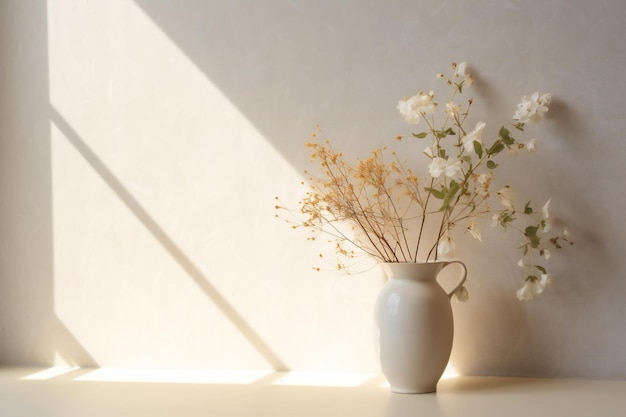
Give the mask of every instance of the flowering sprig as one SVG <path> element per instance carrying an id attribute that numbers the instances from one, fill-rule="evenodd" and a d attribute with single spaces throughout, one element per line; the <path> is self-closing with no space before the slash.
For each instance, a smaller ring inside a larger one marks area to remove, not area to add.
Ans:
<path id="1" fill-rule="evenodd" d="M 550 200 L 537 212 L 530 201 L 518 209 L 513 188 L 507 184 L 494 191 L 495 174 L 504 154 L 514 154 L 524 149 L 531 152 L 536 150 L 537 139 L 522 141 L 513 136 L 524 131 L 526 124 L 538 122 L 549 109 L 551 95 L 535 93 L 522 98 L 512 118 L 513 122 L 501 127 L 494 139 L 488 140 L 485 121 L 476 121 L 471 128 L 466 128 L 473 99 L 461 100 L 464 90 L 474 83 L 467 71 L 467 64 L 452 65 L 451 75 L 439 74 L 438 78 L 444 79 L 451 91 L 441 107 L 435 92 L 422 92 L 399 101 L 397 109 L 406 122 L 413 126 L 425 125 L 423 129 L 408 136 L 413 140 L 430 140 L 421 153 L 428 159 L 428 176 L 422 181 L 394 152 L 389 159 L 385 148 L 374 150 L 370 158 L 350 164 L 328 142 L 307 144 L 311 151 L 311 160 L 319 166 L 319 176 L 307 172 L 310 189 L 300 203 L 300 212 L 295 221 L 289 220 L 294 228 L 305 227 L 313 232 L 311 241 L 323 234 L 331 237 L 341 258 L 353 259 L 358 253 L 364 253 L 381 262 L 414 262 L 420 259 L 435 260 L 449 256 L 455 248 L 455 232 L 464 230 L 475 239 L 482 241 L 480 221 L 491 220 L 494 226 L 518 232 L 522 238 L 519 248 L 523 254 L 518 264 L 529 271 L 524 285 L 517 293 L 519 300 L 528 300 L 542 293 L 551 278 L 545 267 L 539 264 L 539 259 L 549 260 L 552 248 L 561 248 L 564 243 L 570 243 L 566 231 L 550 235 L 556 220 L 549 213 Z M 467 299 L 467 289 L 462 288 L 455 294 L 459 300 Z M 341 261 L 337 265 L 339 269 L 348 270 L 350 265 Z M 281 203 L 276 209 L 286 209 Z"/>

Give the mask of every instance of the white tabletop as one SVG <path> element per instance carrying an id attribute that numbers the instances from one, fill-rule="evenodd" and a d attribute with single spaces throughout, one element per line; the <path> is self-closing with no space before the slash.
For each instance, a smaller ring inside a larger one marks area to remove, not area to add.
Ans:
<path id="1" fill-rule="evenodd" d="M 0 416 L 13 417 L 100 417 L 159 417 L 163 416 L 180 417 L 195 416 L 244 417 L 334 417 L 466 416 L 488 417 L 545 416 L 621 417 L 626 415 L 626 382 L 484 377 L 457 377 L 441 380 L 437 393 L 413 395 L 391 393 L 379 375 L 305 373 L 190 371 L 175 373 L 168 371 L 53 368 L 55 369 L 0 368 Z"/>

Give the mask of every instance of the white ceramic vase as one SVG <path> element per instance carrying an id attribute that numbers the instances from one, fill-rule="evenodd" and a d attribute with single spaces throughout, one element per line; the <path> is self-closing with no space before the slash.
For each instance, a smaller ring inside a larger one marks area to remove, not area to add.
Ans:
<path id="1" fill-rule="evenodd" d="M 382 371 L 388 381 L 393 392 L 402 393 L 424 393 L 436 391 L 436 386 L 448 363 L 452 346 L 454 330 L 450 296 L 465 283 L 467 268 L 461 261 L 435 261 L 411 263 L 384 263 L 380 265 L 387 275 L 388 280 L 376 299 L 375 316 L 378 332 L 378 351 Z M 458 284 L 448 293 L 440 286 L 436 279 L 441 269 L 452 264 L 462 265 L 462 271 Z"/>

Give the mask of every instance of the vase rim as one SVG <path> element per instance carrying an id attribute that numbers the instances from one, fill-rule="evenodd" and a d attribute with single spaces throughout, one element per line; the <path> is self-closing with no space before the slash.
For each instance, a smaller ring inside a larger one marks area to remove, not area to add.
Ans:
<path id="1" fill-rule="evenodd" d="M 433 264 L 447 262 L 452 262 L 459 261 L 455 258 L 451 259 L 431 260 L 404 261 L 390 262 L 381 262 L 380 264 L 384 265 L 387 264 L 391 265 L 396 264 Z"/>

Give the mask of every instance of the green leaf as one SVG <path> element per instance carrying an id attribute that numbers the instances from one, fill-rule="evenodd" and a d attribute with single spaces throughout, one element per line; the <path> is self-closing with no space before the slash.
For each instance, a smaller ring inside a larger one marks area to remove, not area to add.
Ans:
<path id="1" fill-rule="evenodd" d="M 532 248 L 534 249 L 538 248 L 538 247 L 540 243 L 540 239 L 537 235 L 537 231 L 539 230 L 539 226 L 528 226 L 525 230 L 524 234 L 529 240 Z"/>
<path id="2" fill-rule="evenodd" d="M 455 197 L 460 188 L 460 185 L 453 180 L 450 184 L 449 188 L 443 199 L 442 209 L 445 209 L 450 207 L 450 203 Z"/>
<path id="3" fill-rule="evenodd" d="M 450 135 L 454 135 L 457 133 L 451 128 L 449 128 L 445 130 L 433 130 L 432 132 L 438 139 L 442 139 Z"/>
<path id="4" fill-rule="evenodd" d="M 547 272 L 545 268 L 541 266 L 537 265 L 535 265 L 535 268 L 542 272 L 544 274 L 548 273 Z"/>
<path id="5" fill-rule="evenodd" d="M 525 206 L 524 210 L 524 214 L 530 215 L 531 214 L 534 212 L 532 208 L 530 207 L 531 201 L 529 201 Z"/>
<path id="6" fill-rule="evenodd" d="M 427 132 L 422 132 L 420 133 L 412 133 L 412 134 L 415 138 L 422 139 L 428 136 Z"/>
<path id="7" fill-rule="evenodd" d="M 483 148 L 480 142 L 476 141 L 473 141 L 473 145 L 475 153 L 477 154 L 479 158 L 482 158 L 483 150 Z"/>
<path id="8" fill-rule="evenodd" d="M 487 152 L 487 154 L 491 156 L 492 155 L 498 154 L 500 152 L 505 148 L 504 144 L 501 140 L 497 140 Z"/>
<path id="9" fill-rule="evenodd" d="M 499 165 L 497 164 L 493 161 L 492 160 L 488 160 L 487 163 L 487 168 L 492 169 L 494 169 Z"/>
<path id="10" fill-rule="evenodd" d="M 444 187 L 443 186 L 441 190 L 437 190 L 433 188 L 428 187 L 424 189 L 426 190 L 425 191 L 430 193 L 435 197 L 438 199 L 444 199 L 445 195 L 446 195 L 447 189 Z"/>
<path id="11" fill-rule="evenodd" d="M 447 159 L 446 156 L 446 150 L 443 148 L 439 148 L 438 153 L 439 157 L 446 159 Z"/>
<path id="12" fill-rule="evenodd" d="M 514 144 L 515 140 L 510 136 L 510 131 L 503 126 L 500 130 L 499 132 L 499 136 L 504 144 L 509 145 L 510 145 Z"/>
<path id="13" fill-rule="evenodd" d="M 505 230 L 506 228 L 508 223 L 512 222 L 517 219 L 514 217 L 514 213 L 504 210 L 499 216 L 497 222 L 498 220 L 498 225 L 502 226 Z M 527 243 L 526 245 L 523 246 L 527 246 Z M 524 249 L 527 250 L 527 248 Z"/>
<path id="14" fill-rule="evenodd" d="M 458 158 L 463 162 L 464 162 L 468 164 L 470 172 L 472 169 L 472 157 L 469 155 L 465 155 Z"/>

